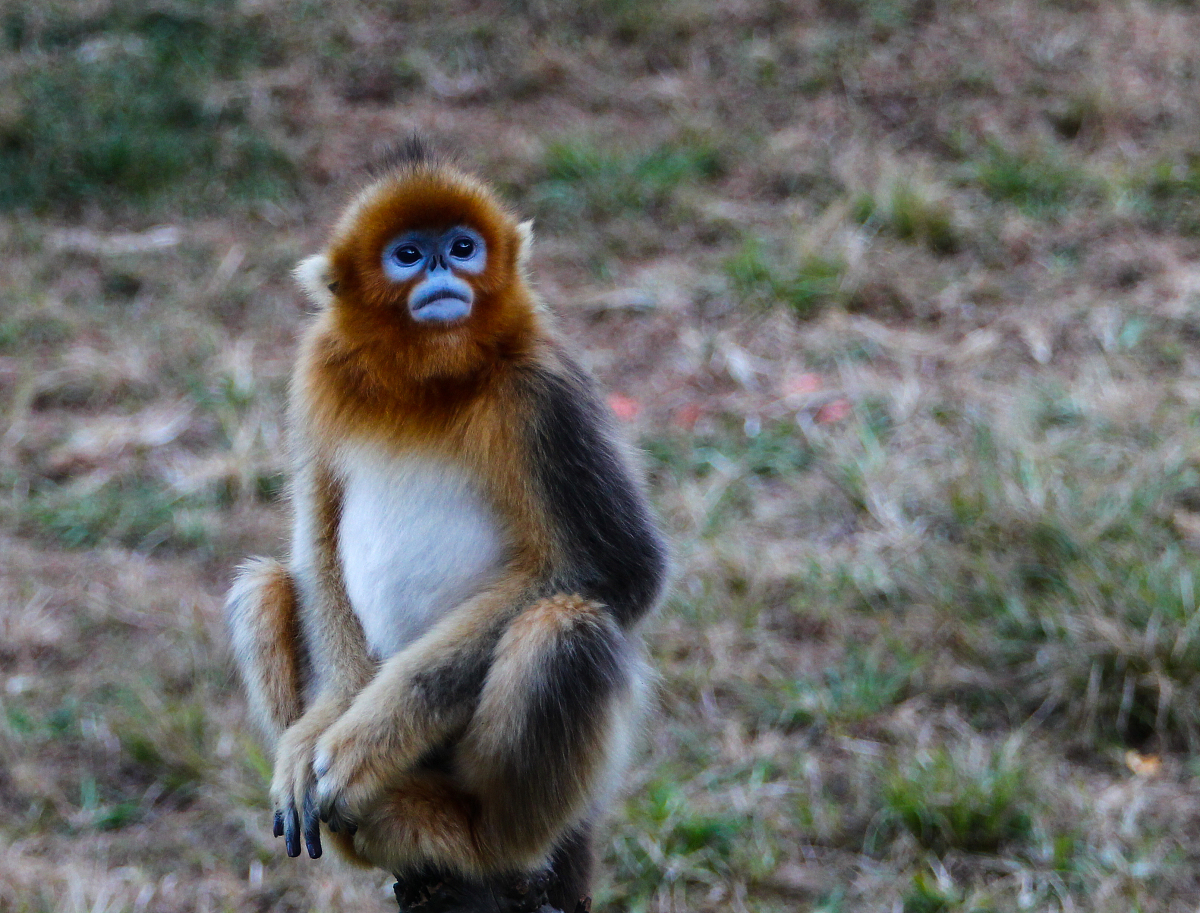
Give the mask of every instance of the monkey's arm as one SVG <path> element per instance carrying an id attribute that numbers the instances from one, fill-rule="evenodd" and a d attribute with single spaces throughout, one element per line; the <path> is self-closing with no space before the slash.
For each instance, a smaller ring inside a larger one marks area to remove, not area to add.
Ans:
<path id="1" fill-rule="evenodd" d="M 316 456 L 307 456 L 297 469 L 294 485 L 295 524 L 291 569 L 298 592 L 300 626 L 315 675 L 308 704 L 302 716 L 284 732 L 277 747 L 271 793 L 276 835 L 284 835 L 289 856 L 299 855 L 299 833 L 303 814 L 303 832 L 310 856 L 316 858 L 321 852 L 318 819 L 312 793 L 315 782 L 312 765 L 317 739 L 338 719 L 378 667 L 370 657 L 363 631 L 346 594 L 336 547 L 341 506 L 341 487 L 326 465 Z"/>
<path id="2" fill-rule="evenodd" d="M 531 597 L 531 577 L 512 568 L 500 581 L 457 607 L 418 640 L 387 659 L 338 720 L 317 741 L 314 765 L 317 781 L 315 796 L 320 814 L 335 830 L 353 823 L 365 807 L 376 800 L 396 775 L 414 766 L 421 757 L 467 725 L 474 710 L 497 643 L 506 624 Z"/>
<path id="3" fill-rule="evenodd" d="M 623 630 L 632 628 L 659 602 L 667 579 L 668 553 L 631 456 L 621 444 L 622 435 L 615 429 L 615 418 L 593 383 L 567 352 L 558 351 L 556 366 L 532 372 L 526 383 L 533 414 L 527 433 L 533 478 L 561 557 L 556 563 L 554 586 L 559 591 L 578 594 L 607 607 Z"/>
<path id="4" fill-rule="evenodd" d="M 576 597 L 561 595 L 535 600 L 510 622 L 494 648 L 493 657 L 467 728 L 454 743 L 447 773 L 421 766 L 393 775 L 380 795 L 361 805 L 353 846 L 358 858 L 392 871 L 410 871 L 428 866 L 478 877 L 497 872 L 532 871 L 544 865 L 549 850 L 590 815 L 625 757 L 630 727 L 644 675 L 638 649 L 604 606 Z"/>

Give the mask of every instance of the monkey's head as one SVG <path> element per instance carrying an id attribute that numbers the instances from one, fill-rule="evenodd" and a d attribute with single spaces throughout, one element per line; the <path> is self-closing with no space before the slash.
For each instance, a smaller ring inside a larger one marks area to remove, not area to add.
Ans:
<path id="1" fill-rule="evenodd" d="M 384 348 L 408 362 L 411 371 L 425 377 L 458 373 L 528 339 L 537 306 L 526 286 L 524 272 L 532 233 L 529 223 L 520 223 L 484 183 L 451 165 L 432 160 L 419 145 L 412 143 L 381 166 L 375 180 L 354 199 L 338 222 L 326 251 L 302 262 L 296 271 L 300 284 L 315 302 L 332 310 L 339 332 L 359 347 Z"/>

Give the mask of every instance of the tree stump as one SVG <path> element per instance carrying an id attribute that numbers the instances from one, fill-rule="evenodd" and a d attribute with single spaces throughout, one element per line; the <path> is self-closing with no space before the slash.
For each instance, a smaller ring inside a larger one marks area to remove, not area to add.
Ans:
<path id="1" fill-rule="evenodd" d="M 591 897 L 581 897 L 571 909 L 564 909 L 551 905 L 548 898 L 555 878 L 550 871 L 495 879 L 487 882 L 473 882 L 432 873 L 404 879 L 395 883 L 394 890 L 401 913 L 591 913 Z"/>

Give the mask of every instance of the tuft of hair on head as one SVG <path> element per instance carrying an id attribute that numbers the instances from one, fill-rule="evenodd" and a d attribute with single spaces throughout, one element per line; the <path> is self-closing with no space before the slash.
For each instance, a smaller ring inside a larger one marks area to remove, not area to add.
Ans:
<path id="1" fill-rule="evenodd" d="M 455 166 L 458 158 L 434 147 L 426 138 L 414 132 L 402 141 L 385 146 L 366 169 L 370 179 L 380 179 L 396 173 L 421 169 L 434 169 L 445 166 Z"/>

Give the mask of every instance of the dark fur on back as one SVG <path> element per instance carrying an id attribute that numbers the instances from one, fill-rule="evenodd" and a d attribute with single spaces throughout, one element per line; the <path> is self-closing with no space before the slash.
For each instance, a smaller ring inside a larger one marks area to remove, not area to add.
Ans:
<path id="1" fill-rule="evenodd" d="M 616 438 L 606 426 L 614 420 L 589 379 L 572 361 L 566 361 L 567 369 L 563 374 L 539 371 L 532 380 L 536 405 L 530 444 L 534 451 L 535 475 L 572 570 L 552 582 L 552 589 L 580 594 L 609 606 L 623 628 L 635 623 L 654 606 L 664 586 L 667 570 L 667 548 L 659 535 L 646 499 L 611 442 Z"/>

